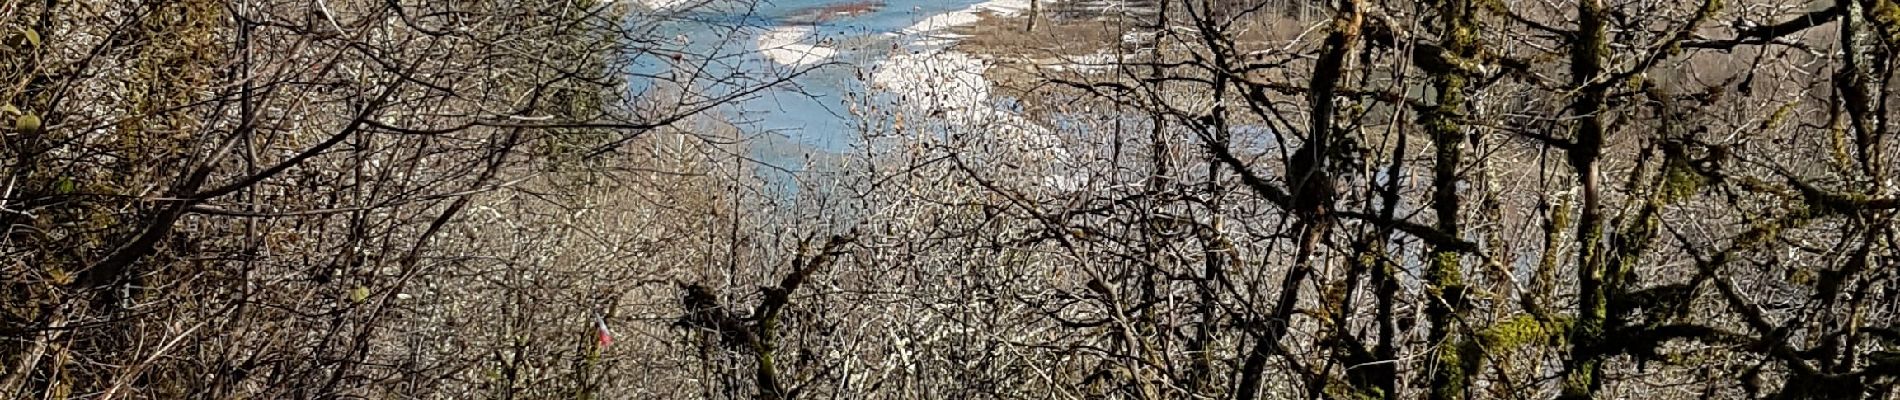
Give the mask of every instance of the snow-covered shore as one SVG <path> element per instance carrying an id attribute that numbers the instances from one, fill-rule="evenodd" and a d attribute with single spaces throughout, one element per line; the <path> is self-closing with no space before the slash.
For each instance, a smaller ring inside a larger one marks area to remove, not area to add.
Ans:
<path id="1" fill-rule="evenodd" d="M 896 96 L 899 103 L 926 113 L 963 110 L 985 105 L 990 97 L 990 83 L 982 76 L 988 67 L 987 61 L 959 52 L 944 50 L 930 50 L 912 54 L 898 54 L 881 61 L 874 67 L 870 82 L 873 89 L 888 92 Z"/>
<path id="2" fill-rule="evenodd" d="M 974 24 L 980 21 L 985 13 L 992 13 L 1004 16 L 1011 16 L 1019 14 L 1030 7 L 1030 0 L 992 0 L 973 5 L 964 9 L 936 15 L 923 19 L 909 27 L 905 28 L 902 32 L 908 35 L 939 35 L 950 29 Z"/>
<path id="3" fill-rule="evenodd" d="M 802 42 L 813 37 L 814 28 L 807 26 L 782 26 L 771 29 L 760 35 L 757 41 L 759 50 L 763 57 L 778 64 L 788 66 L 807 66 L 821 63 L 837 54 L 838 50 L 831 47 L 815 45 Z"/>
<path id="4" fill-rule="evenodd" d="M 948 31 L 980 22 L 986 13 L 1002 16 L 1013 16 L 1027 9 L 1031 0 L 990 0 L 959 10 L 927 17 L 897 33 L 906 40 L 911 48 L 922 48 L 910 54 L 900 54 L 881 61 L 874 66 L 871 82 L 874 89 L 887 91 L 899 96 L 902 102 L 929 113 L 989 107 L 991 85 L 983 75 L 991 65 L 986 61 L 968 54 L 949 49 L 944 45 L 961 37 Z"/>
<path id="5" fill-rule="evenodd" d="M 1028 8 L 1030 0 L 992 0 L 959 10 L 927 17 L 897 34 L 914 51 L 885 58 L 873 67 L 870 79 L 871 89 L 895 96 L 900 109 L 913 115 L 928 115 L 955 129 L 980 131 L 991 140 L 1013 149 L 1021 167 L 1037 164 L 1045 187 L 1064 190 L 1072 189 L 1082 181 L 1058 172 L 1055 168 L 1069 163 L 1070 155 L 1055 132 L 1015 112 L 999 107 L 992 95 L 992 83 L 984 76 L 993 63 L 978 56 L 951 49 L 949 45 L 964 37 L 950 30 L 979 23 L 987 16 L 1008 17 L 1018 15 Z"/>
<path id="6" fill-rule="evenodd" d="M 665 10 L 689 3 L 696 0 L 634 0 L 635 2 L 640 4 L 651 10 Z"/>

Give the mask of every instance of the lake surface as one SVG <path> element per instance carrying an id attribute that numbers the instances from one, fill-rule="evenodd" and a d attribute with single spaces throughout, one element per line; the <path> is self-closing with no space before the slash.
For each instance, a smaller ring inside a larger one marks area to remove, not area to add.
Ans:
<path id="1" fill-rule="evenodd" d="M 717 2 L 656 11 L 643 17 L 658 23 L 654 36 L 682 41 L 689 52 L 715 55 L 702 69 L 701 89 L 720 94 L 783 77 L 795 71 L 811 69 L 784 85 L 769 89 L 718 110 L 722 117 L 734 121 L 769 147 L 755 150 L 760 158 L 781 168 L 797 169 L 795 156 L 811 152 L 838 152 L 848 149 L 858 137 L 856 120 L 848 115 L 847 94 L 864 94 L 869 92 L 862 78 L 870 76 L 873 65 L 889 56 L 947 45 L 946 41 L 932 40 L 915 31 L 914 25 L 979 4 L 978 0 L 891 0 L 870 2 L 847 0 L 773 0 L 747 5 Z M 821 46 L 826 53 L 835 50 L 824 62 L 800 66 L 769 59 L 762 47 L 761 38 L 774 42 L 771 34 L 798 39 L 784 48 Z M 672 68 L 659 56 L 643 58 L 634 75 L 662 73 Z M 634 91 L 649 87 L 635 79 Z M 710 83 L 724 78 L 737 81 L 726 84 Z"/>

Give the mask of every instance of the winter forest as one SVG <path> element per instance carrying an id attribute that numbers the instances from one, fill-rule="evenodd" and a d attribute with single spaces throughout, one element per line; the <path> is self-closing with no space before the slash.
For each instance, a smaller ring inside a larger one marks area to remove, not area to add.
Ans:
<path id="1" fill-rule="evenodd" d="M 762 399 L 1900 399 L 1900 110 L 1900 0 L 0 0 L 0 399 Z"/>

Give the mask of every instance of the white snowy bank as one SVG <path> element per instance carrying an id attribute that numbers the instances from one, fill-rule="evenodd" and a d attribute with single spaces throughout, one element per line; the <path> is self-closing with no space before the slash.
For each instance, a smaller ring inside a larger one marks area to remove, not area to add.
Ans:
<path id="1" fill-rule="evenodd" d="M 665 10 L 689 3 L 696 0 L 634 0 L 635 2 L 640 4 L 651 10 Z"/>
<path id="2" fill-rule="evenodd" d="M 1014 16 L 1028 9 L 1031 0 L 992 0 L 973 5 L 964 9 L 931 16 L 924 19 L 904 29 L 902 33 L 906 35 L 926 35 L 942 37 L 961 37 L 947 33 L 943 32 L 953 28 L 975 24 L 981 20 L 984 13 L 992 13 L 1002 16 Z"/>
<path id="3" fill-rule="evenodd" d="M 1071 156 L 1057 134 L 1046 127 L 1013 112 L 998 107 L 992 95 L 992 83 L 985 78 L 991 62 L 975 56 L 946 48 L 963 36 L 948 32 L 952 29 L 978 23 L 988 14 L 999 16 L 1014 16 L 1028 8 L 1028 0 L 993 0 L 960 10 L 928 17 L 903 30 L 899 35 L 914 51 L 889 57 L 874 65 L 870 78 L 871 89 L 897 97 L 894 102 L 906 113 L 922 116 L 928 115 L 954 130 L 968 130 L 1004 146 L 1007 151 L 998 155 L 1023 161 L 1015 165 L 1040 171 L 1042 187 L 1058 190 L 1074 190 L 1083 181 L 1059 172 L 1060 166 L 1068 164 Z"/>
<path id="4" fill-rule="evenodd" d="M 873 70 L 870 83 L 874 89 L 888 92 L 896 96 L 899 103 L 925 113 L 968 110 L 987 106 L 990 96 L 990 83 L 982 76 L 989 66 L 987 62 L 964 53 L 944 50 L 928 50 L 917 53 L 894 55 L 879 62 Z"/>
<path id="5" fill-rule="evenodd" d="M 759 52 L 767 59 L 781 65 L 798 67 L 818 64 L 836 55 L 838 50 L 831 47 L 800 43 L 813 36 L 814 28 L 806 26 L 781 26 L 767 31 L 757 38 Z"/>
<path id="6" fill-rule="evenodd" d="M 928 17 L 904 29 L 899 35 L 908 39 L 908 47 L 925 49 L 893 56 L 879 62 L 873 69 L 872 80 L 873 88 L 898 95 L 901 102 L 927 113 L 990 108 L 990 82 L 983 76 L 990 66 L 987 61 L 961 52 L 940 48 L 961 37 L 947 32 L 952 29 L 980 22 L 986 13 L 1002 16 L 1013 16 L 1028 8 L 1030 0 L 990 0 L 962 9 Z"/>

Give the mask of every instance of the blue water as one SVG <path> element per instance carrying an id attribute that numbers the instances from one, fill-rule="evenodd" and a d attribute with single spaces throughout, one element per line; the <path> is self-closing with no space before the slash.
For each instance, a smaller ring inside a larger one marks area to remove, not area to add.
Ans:
<path id="1" fill-rule="evenodd" d="M 809 44 L 824 38 L 841 52 L 831 60 L 842 64 L 817 67 L 791 80 L 714 110 L 721 118 L 737 123 L 745 131 L 776 148 L 756 149 L 760 159 L 780 168 L 798 169 L 797 155 L 813 152 L 839 152 L 848 149 L 858 136 L 856 120 L 848 115 L 847 94 L 867 92 L 859 77 L 869 75 L 871 66 L 893 51 L 907 51 L 901 45 L 910 39 L 893 35 L 925 18 L 966 8 L 978 0 L 886 0 L 880 9 L 852 16 L 836 15 L 814 21 L 810 14 L 819 7 L 856 3 L 848 0 L 763 0 L 755 4 L 717 2 L 683 10 L 661 11 L 636 17 L 635 24 L 655 27 L 652 36 L 673 45 L 681 38 L 687 39 L 680 49 L 692 54 L 711 55 L 690 88 L 716 95 L 762 85 L 808 67 L 787 67 L 765 59 L 757 50 L 757 37 L 769 29 L 784 26 L 804 26 L 813 29 L 814 37 L 799 42 Z M 631 86 L 637 93 L 655 87 L 644 76 L 675 71 L 662 54 L 636 58 Z"/>

